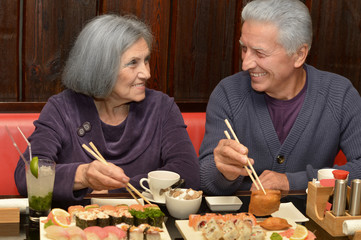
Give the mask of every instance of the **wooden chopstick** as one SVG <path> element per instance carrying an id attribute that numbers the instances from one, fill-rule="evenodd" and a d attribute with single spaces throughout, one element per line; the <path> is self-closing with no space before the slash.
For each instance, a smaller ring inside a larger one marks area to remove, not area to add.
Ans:
<path id="1" fill-rule="evenodd" d="M 246 170 L 253 183 L 254 183 L 257 189 L 258 191 L 259 189 L 259 187 L 257 183 L 254 178 L 253 179 L 252 173 L 247 166 L 244 166 L 244 167 Z M 231 139 L 231 138 L 227 130 L 224 131 L 224 132 L 227 138 L 227 139 Z"/>
<path id="2" fill-rule="evenodd" d="M 253 173 L 261 188 L 265 195 L 266 195 L 266 193 L 261 182 L 260 181 L 258 176 L 253 167 L 248 158 L 247 157 L 247 162 Z M 238 139 L 229 122 L 228 119 L 225 119 L 225 122 L 227 126 L 231 132 L 233 136 L 238 143 L 240 143 Z"/>
<path id="3" fill-rule="evenodd" d="M 132 192 L 128 187 L 127 185 L 126 188 L 126 189 L 137 202 L 139 205 L 142 205 L 138 199 Z"/>
<path id="4" fill-rule="evenodd" d="M 91 150 L 87 145 L 83 144 L 82 147 L 85 149 L 91 154 L 98 160 L 107 165 L 108 165 L 108 163 L 105 159 L 100 153 L 93 143 L 91 141 L 89 144 L 93 149 L 94 151 Z M 132 193 L 128 187 L 129 187 L 135 192 L 145 201 L 149 204 L 151 204 L 135 187 L 128 182 L 127 185 L 126 189 L 138 203 L 139 205 L 140 203 L 137 197 L 135 197 L 133 193 Z"/>

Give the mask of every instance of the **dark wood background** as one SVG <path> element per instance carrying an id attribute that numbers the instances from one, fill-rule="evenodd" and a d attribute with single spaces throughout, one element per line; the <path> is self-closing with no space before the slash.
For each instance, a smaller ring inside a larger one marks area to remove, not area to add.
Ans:
<path id="1" fill-rule="evenodd" d="M 151 78 L 148 87 L 162 91 L 175 98 L 182 111 L 205 111 L 210 93 L 221 79 L 240 70 L 241 65 L 239 42 L 241 22 L 240 15 L 241 8 L 250 0 L 48 0 L 0 0 L 0 53 L 0 112 L 39 112 L 50 96 L 63 90 L 61 83 L 61 72 L 70 49 L 76 37 L 86 22 L 97 15 L 108 13 L 127 14 L 134 14 L 151 26 L 155 39 L 151 60 Z M 349 78 L 360 93 L 361 90 L 361 0 L 303 0 L 309 8 L 312 16 L 314 28 L 314 41 L 307 62 L 320 69 L 335 72 Z"/>

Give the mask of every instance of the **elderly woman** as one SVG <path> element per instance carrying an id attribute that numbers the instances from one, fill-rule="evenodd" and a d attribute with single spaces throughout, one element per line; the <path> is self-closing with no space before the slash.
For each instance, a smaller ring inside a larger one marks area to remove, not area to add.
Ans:
<path id="1" fill-rule="evenodd" d="M 180 111 L 172 98 L 158 91 L 147 89 L 145 85 L 150 76 L 150 69 L 149 65 L 152 36 L 148 26 L 133 17 L 122 17 L 114 15 L 102 15 L 89 22 L 79 35 L 71 52 L 63 73 L 63 83 L 68 89 L 50 98 L 42 111 L 38 120 L 34 122 L 36 129 L 29 139 L 31 143 L 33 156 L 52 158 L 56 163 L 56 173 L 53 197 L 53 206 L 66 206 L 80 202 L 86 194 L 94 191 L 111 192 L 122 192 L 128 181 L 139 189 L 139 180 L 153 170 L 170 170 L 178 173 L 185 179 L 186 187 L 198 189 L 199 185 L 199 167 L 196 153 L 189 137 Z M 19 160 L 15 173 L 15 179 L 18 190 L 21 195 L 27 194 L 23 161 Z M 92 141 L 99 151 L 109 164 L 105 165 L 99 161 L 94 161 L 94 157 L 82 148 L 83 144 L 89 145 Z M 27 159 L 29 154 L 27 149 L 24 155 Z"/>

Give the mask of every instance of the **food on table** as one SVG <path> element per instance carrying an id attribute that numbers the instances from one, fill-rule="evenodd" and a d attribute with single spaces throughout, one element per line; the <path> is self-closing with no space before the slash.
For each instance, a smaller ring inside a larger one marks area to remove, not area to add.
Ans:
<path id="1" fill-rule="evenodd" d="M 266 195 L 262 190 L 258 190 L 252 191 L 251 196 L 249 207 L 249 212 L 257 216 L 265 216 L 270 215 L 274 212 L 278 210 L 280 206 L 281 192 L 277 190 L 266 189 Z"/>
<path id="2" fill-rule="evenodd" d="M 286 219 L 277 217 L 270 217 L 268 218 L 259 224 L 262 227 L 268 230 L 282 230 L 287 229 L 291 227 L 292 227 L 287 221 Z"/>
<path id="3" fill-rule="evenodd" d="M 86 239 L 96 240 L 101 239 L 106 239 L 108 236 L 108 232 L 101 227 L 97 226 L 92 226 L 84 229 L 85 235 L 86 235 Z"/>
<path id="4" fill-rule="evenodd" d="M 196 231 L 201 231 L 204 238 L 209 240 L 214 239 L 221 239 L 225 240 L 232 239 L 264 239 L 265 235 L 264 231 L 257 223 L 256 219 L 253 214 L 248 213 L 228 214 L 223 215 L 214 213 L 208 213 L 204 215 L 194 214 L 190 215 L 188 224 Z"/>
<path id="5" fill-rule="evenodd" d="M 66 211 L 62 209 L 58 208 L 55 208 L 51 210 L 51 211 L 48 215 L 47 219 L 45 220 L 44 221 L 45 227 L 47 227 L 51 225 L 55 225 L 63 227 L 69 227 L 71 223 L 70 214 Z"/>
<path id="6" fill-rule="evenodd" d="M 115 226 L 108 226 L 103 228 L 108 234 L 108 236 L 109 240 L 114 240 L 118 239 L 119 240 L 123 240 L 127 239 L 127 233 L 119 228 Z"/>
<path id="7" fill-rule="evenodd" d="M 289 239 L 297 240 L 302 239 L 312 240 L 316 239 L 316 237 L 311 231 L 307 230 L 307 228 L 301 225 L 297 224 L 296 229 L 291 228 L 283 232 L 279 232 L 279 236 L 280 235 Z M 305 235 L 305 231 L 307 231 L 307 234 L 305 238 Z"/>
<path id="8" fill-rule="evenodd" d="M 181 189 L 177 188 L 175 189 L 171 189 L 169 192 L 169 196 L 177 199 L 190 200 L 197 199 L 202 196 L 203 192 L 201 191 L 197 191 L 190 188 L 188 189 Z"/>

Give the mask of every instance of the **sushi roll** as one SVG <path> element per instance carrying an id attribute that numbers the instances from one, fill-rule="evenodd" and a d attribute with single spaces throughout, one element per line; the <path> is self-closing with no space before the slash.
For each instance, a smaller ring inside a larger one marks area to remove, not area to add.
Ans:
<path id="1" fill-rule="evenodd" d="M 135 223 L 134 218 L 130 212 L 126 209 L 122 210 L 120 210 L 119 213 L 122 219 L 122 222 L 126 223 L 130 225 L 134 225 Z"/>
<path id="2" fill-rule="evenodd" d="M 147 228 L 146 228 L 144 232 L 145 236 L 145 239 L 148 240 L 161 240 L 161 235 L 160 233 L 164 231 L 162 229 L 158 227 L 151 226 Z"/>
<path id="3" fill-rule="evenodd" d="M 148 222 L 151 226 L 162 227 L 163 225 L 165 215 L 160 209 L 157 205 L 156 207 L 150 206 L 152 207 L 147 207 L 143 209 L 148 217 Z"/>
<path id="4" fill-rule="evenodd" d="M 97 216 L 95 212 L 83 211 L 85 212 L 80 212 L 76 213 L 76 226 L 81 227 L 79 228 L 84 229 L 91 226 L 96 226 L 97 224 Z"/>
<path id="5" fill-rule="evenodd" d="M 144 229 L 134 226 L 133 226 L 129 228 L 128 239 L 131 240 L 143 240 L 144 236 Z"/>
<path id="6" fill-rule="evenodd" d="M 239 234 L 239 238 L 237 239 L 241 240 L 246 239 L 250 239 L 251 234 L 252 232 L 252 228 L 253 228 L 250 222 L 248 221 L 239 220 L 241 221 L 237 221 L 235 225 L 238 230 Z"/>
<path id="7" fill-rule="evenodd" d="M 123 222 L 122 214 L 120 212 L 116 211 L 105 211 L 105 213 L 107 213 L 109 215 L 110 219 L 110 225 L 114 225 L 114 226 Z"/>
<path id="8" fill-rule="evenodd" d="M 126 240 L 127 238 L 127 233 L 121 229 L 115 226 L 109 226 L 102 228 L 108 233 L 108 237 L 103 240 Z"/>
<path id="9" fill-rule="evenodd" d="M 95 225 L 102 227 L 109 226 L 110 224 L 110 219 L 109 215 L 104 212 L 97 212 L 96 214 L 97 220 L 97 224 Z"/>
<path id="10" fill-rule="evenodd" d="M 234 224 L 233 220 L 227 220 L 224 225 L 222 229 L 223 231 L 223 240 L 231 240 L 238 239 L 239 235 L 239 232 Z"/>
<path id="11" fill-rule="evenodd" d="M 209 240 L 218 240 L 222 238 L 223 234 L 223 232 L 219 225 L 217 223 L 215 219 L 212 219 L 207 222 L 207 223 L 202 229 L 202 233 L 205 238 Z"/>
<path id="12" fill-rule="evenodd" d="M 68 209 L 68 213 L 69 213 L 71 217 L 71 221 L 74 222 L 75 222 L 76 217 L 75 216 L 77 212 L 85 211 L 84 207 L 80 205 L 73 205 L 75 206 L 70 206 Z"/>
<path id="13" fill-rule="evenodd" d="M 253 227 L 252 230 L 250 238 L 250 240 L 261 240 L 265 239 L 266 234 L 265 233 L 261 226 L 257 225 Z"/>
<path id="14" fill-rule="evenodd" d="M 200 215 L 196 215 L 191 217 L 191 223 L 190 223 L 192 228 L 196 231 L 201 231 L 207 223 L 209 219 L 209 218 L 206 217 L 208 216 L 202 215 L 204 216 Z"/>
<path id="15" fill-rule="evenodd" d="M 102 228 L 98 226 L 92 226 L 84 229 L 84 230 L 87 240 L 100 240 L 104 239 L 108 237 L 108 232 L 106 231 Z"/>
<path id="16" fill-rule="evenodd" d="M 85 211 L 89 211 L 90 209 L 90 211 L 95 209 L 99 209 L 99 205 L 97 204 L 90 204 L 92 205 L 87 205 L 84 207 Z"/>

